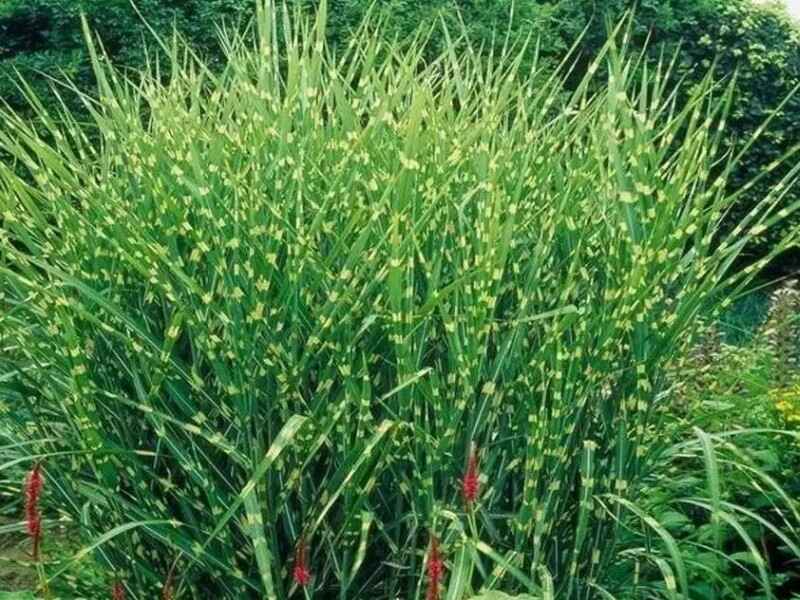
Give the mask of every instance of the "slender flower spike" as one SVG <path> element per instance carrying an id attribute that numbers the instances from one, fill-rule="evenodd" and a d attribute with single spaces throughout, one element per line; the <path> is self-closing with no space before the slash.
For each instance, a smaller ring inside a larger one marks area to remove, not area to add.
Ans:
<path id="1" fill-rule="evenodd" d="M 439 541 L 435 536 L 431 536 L 430 541 L 430 547 L 427 565 L 428 584 L 426 600 L 439 600 L 440 594 L 441 583 L 444 572 L 444 564 L 439 547 Z"/>
<path id="2" fill-rule="evenodd" d="M 293 570 L 293 580 L 300 586 L 306 586 L 310 583 L 311 577 L 311 573 L 308 564 L 308 548 L 304 537 L 300 537 L 295 552 L 295 560 Z"/>
<path id="3" fill-rule="evenodd" d="M 39 503 L 44 483 L 40 464 L 36 464 L 27 476 L 24 489 L 25 495 L 25 512 L 26 526 L 29 536 L 33 543 L 33 548 L 32 553 L 34 561 L 38 560 L 42 529 L 41 526 L 41 516 L 39 508 Z"/>
<path id="4" fill-rule="evenodd" d="M 28 474 L 25 487 L 26 501 L 26 508 L 33 507 L 37 507 L 43 486 L 44 482 L 40 464 L 36 464 L 32 470 Z"/>
<path id="5" fill-rule="evenodd" d="M 471 447 L 466 470 L 462 483 L 462 491 L 465 503 L 469 507 L 477 500 L 480 490 L 479 475 L 477 450 L 474 442 Z"/>
<path id="6" fill-rule="evenodd" d="M 116 581 L 112 589 L 112 600 L 126 600 L 126 594 L 125 589 L 121 581 Z"/>

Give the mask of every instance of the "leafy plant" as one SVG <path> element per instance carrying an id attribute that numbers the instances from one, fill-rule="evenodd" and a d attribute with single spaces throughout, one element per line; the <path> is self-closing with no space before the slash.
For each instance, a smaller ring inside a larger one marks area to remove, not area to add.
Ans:
<path id="1" fill-rule="evenodd" d="M 641 500 L 649 513 L 659 515 L 659 521 L 680 546 L 685 562 L 692 598 L 737 598 L 770 597 L 769 587 L 775 588 L 777 597 L 784 597 L 796 582 L 795 533 L 787 541 L 782 535 L 797 528 L 793 520 L 785 521 L 786 512 L 797 514 L 800 485 L 796 475 L 800 460 L 797 431 L 781 415 L 782 402 L 790 406 L 791 392 L 783 382 L 797 378 L 798 366 L 787 359 L 788 340 L 795 321 L 791 308 L 795 296 L 792 285 L 774 290 L 766 321 L 744 336 L 739 332 L 736 337 L 743 345 L 728 344 L 715 326 L 708 327 L 696 345 L 671 375 L 678 400 L 655 437 L 668 442 L 661 457 L 662 468 L 654 471 Z M 710 505 L 699 497 L 715 497 L 708 486 L 714 479 L 720 504 L 727 502 L 737 526 L 730 525 L 715 533 L 707 514 L 698 508 Z M 661 585 L 660 573 L 652 561 L 642 560 L 636 583 L 644 588 Z M 763 565 L 770 567 L 758 585 L 752 575 Z M 746 311 L 763 302 L 752 298 L 743 303 Z M 751 554 L 754 543 L 761 551 L 763 563 Z M 629 543 L 636 549 L 639 538 L 632 534 Z M 714 442 L 707 448 L 699 443 L 704 439 Z M 697 427 L 706 432 L 698 436 Z M 718 474 L 710 479 L 712 470 Z"/>
<path id="2" fill-rule="evenodd" d="M 302 593 L 351 598 L 422 598 L 430 562 L 448 600 L 499 590 L 567 600 L 601 592 L 642 559 L 630 553 L 621 529 L 630 515 L 649 526 L 654 557 L 666 597 L 689 593 L 679 547 L 641 501 L 662 449 L 649 444 L 669 384 L 666 367 L 695 334 L 698 315 L 713 312 L 797 237 L 785 235 L 762 261 L 741 272 L 730 269 L 746 244 L 799 208 L 782 203 L 800 169 L 796 164 L 732 233 L 712 243 L 736 196 L 724 186 L 739 156 L 713 168 L 731 98 L 707 78 L 677 107 L 668 62 L 641 69 L 626 49 L 625 23 L 598 54 L 573 92 L 565 88 L 568 64 L 559 73 L 518 71 L 526 49 L 508 44 L 492 55 L 448 41 L 439 57 L 423 62 L 424 37 L 401 47 L 385 44 L 368 21 L 342 56 L 326 51 L 325 3 L 312 22 L 287 17 L 279 39 L 274 6 L 260 3 L 253 35 L 224 37 L 227 64 L 218 74 L 179 43 L 163 45 L 170 64 L 155 62 L 135 80 L 128 79 L 91 46 L 98 99 L 72 88 L 91 115 L 100 144 L 92 144 L 67 108 L 56 118 L 25 89 L 39 125 L 6 111 L 0 146 L 14 161 L 0 167 L 1 394 L 14 406 L 9 425 L 33 461 L 44 460 L 52 494 L 42 509 L 67 514 L 88 541 L 74 560 L 92 555 L 135 599 L 160 595 L 281 599 Z M 715 439 L 699 432 L 695 446 L 712 476 L 704 506 L 718 538 L 732 510 L 715 487 Z M 609 76 L 599 90 L 588 84 L 604 62 Z"/>
<path id="3" fill-rule="evenodd" d="M 778 454 L 779 450 L 797 442 L 788 434 L 766 429 L 731 431 L 711 435 L 697 429 L 695 438 L 682 440 L 669 448 L 661 457 L 663 468 L 653 473 L 643 488 L 640 517 L 644 522 L 627 520 L 623 537 L 629 548 L 623 552 L 636 560 L 636 567 L 631 571 L 615 570 L 617 584 L 623 597 L 636 597 L 649 593 L 672 594 L 682 577 L 691 598 L 745 599 L 755 597 L 774 597 L 775 591 L 789 582 L 798 553 L 797 538 L 797 502 L 784 487 L 798 463 L 798 452 Z M 672 554 L 652 542 L 659 536 L 672 541 Z M 657 516 L 651 523 L 646 520 L 647 514 Z"/>

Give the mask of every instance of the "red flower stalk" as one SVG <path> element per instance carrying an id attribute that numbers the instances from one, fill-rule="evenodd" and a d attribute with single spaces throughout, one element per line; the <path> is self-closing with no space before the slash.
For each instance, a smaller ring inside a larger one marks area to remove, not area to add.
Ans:
<path id="1" fill-rule="evenodd" d="M 37 463 L 27 476 L 25 488 L 26 504 L 26 508 L 39 506 L 38 504 L 41 493 L 43 487 L 44 481 L 41 471 L 41 464 Z"/>
<path id="2" fill-rule="evenodd" d="M 29 536 L 32 541 L 32 556 L 34 561 L 38 561 L 40 552 L 39 551 L 41 539 L 41 516 L 37 513 L 34 515 L 27 518 L 27 528 Z"/>
<path id="3" fill-rule="evenodd" d="M 125 589 L 122 582 L 118 581 L 114 583 L 112 590 L 112 600 L 126 600 L 126 594 Z"/>
<path id="4" fill-rule="evenodd" d="M 430 548 L 427 565 L 428 583 L 428 587 L 426 596 L 426 600 L 439 600 L 441 582 L 445 569 L 443 560 L 440 552 L 438 539 L 434 536 L 430 537 Z"/>
<path id="5" fill-rule="evenodd" d="M 33 548 L 32 553 L 34 561 L 38 561 L 42 529 L 41 516 L 39 508 L 39 502 L 44 482 L 41 470 L 41 465 L 37 463 L 27 476 L 24 487 L 26 528 L 33 543 Z"/>
<path id="6" fill-rule="evenodd" d="M 477 500 L 480 490 L 479 475 L 477 450 L 473 442 L 471 448 L 466 471 L 462 483 L 462 491 L 465 503 L 469 507 Z"/>
<path id="7" fill-rule="evenodd" d="M 301 536 L 297 544 L 295 552 L 295 560 L 293 570 L 293 580 L 300 586 L 305 586 L 309 584 L 311 579 L 311 572 L 308 563 L 308 548 L 304 537 Z"/>
<path id="8" fill-rule="evenodd" d="M 162 600 L 173 600 L 173 589 L 171 575 L 165 583 L 162 592 Z"/>
<path id="9" fill-rule="evenodd" d="M 171 566 L 166 578 L 164 585 L 162 589 L 162 596 L 161 600 L 173 600 L 174 595 L 173 584 L 173 574 L 175 569 L 177 565 L 177 559 Z"/>

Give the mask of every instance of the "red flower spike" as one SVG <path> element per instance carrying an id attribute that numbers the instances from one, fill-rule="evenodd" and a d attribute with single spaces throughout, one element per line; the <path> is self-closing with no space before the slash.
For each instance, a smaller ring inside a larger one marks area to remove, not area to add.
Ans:
<path id="1" fill-rule="evenodd" d="M 431 536 L 430 543 L 430 548 L 427 565 L 428 583 L 428 587 L 426 596 L 426 600 L 439 600 L 441 582 L 445 569 L 443 560 L 440 552 L 438 539 L 434 536 Z"/>
<path id="2" fill-rule="evenodd" d="M 462 483 L 462 492 L 466 505 L 471 506 L 477 500 L 480 489 L 477 448 L 473 442 L 471 449 L 465 474 Z"/>
<path id="3" fill-rule="evenodd" d="M 296 584 L 302 587 L 306 586 L 310 583 L 311 577 L 311 572 L 308 563 L 308 548 L 303 536 L 298 541 L 295 553 L 295 560 L 293 570 L 293 578 Z"/>
<path id="4" fill-rule="evenodd" d="M 126 592 L 122 582 L 118 581 L 114 583 L 112 590 L 112 600 L 126 600 Z"/>
<path id="5" fill-rule="evenodd" d="M 33 544 L 33 548 L 32 553 L 34 561 L 38 561 L 42 530 L 41 515 L 39 509 L 39 503 L 44 483 L 44 479 L 41 472 L 41 464 L 36 464 L 26 478 L 24 489 L 25 503 L 25 513 L 26 527 Z"/>
<path id="6" fill-rule="evenodd" d="M 25 486 L 25 492 L 26 510 L 35 509 L 38 505 L 44 483 L 44 479 L 41 472 L 41 465 L 37 463 L 27 476 Z"/>
<path id="7" fill-rule="evenodd" d="M 440 594 L 439 583 L 436 581 L 432 581 L 429 585 L 426 595 L 426 600 L 439 600 Z"/>

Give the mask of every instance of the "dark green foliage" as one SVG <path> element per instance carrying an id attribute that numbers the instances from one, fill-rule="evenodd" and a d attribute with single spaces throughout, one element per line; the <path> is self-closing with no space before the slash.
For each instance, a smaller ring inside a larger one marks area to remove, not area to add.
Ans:
<path id="1" fill-rule="evenodd" d="M 175 28 L 190 39 L 200 50 L 216 50 L 215 28 L 220 19 L 226 16 L 234 17 L 252 4 L 251 0 L 136 0 L 139 16 L 129 0 L 10 0 L 0 11 L 0 29 L 3 33 L 0 44 L 0 97 L 17 109 L 24 108 L 26 104 L 16 85 L 14 74 L 18 70 L 40 93 L 49 87 L 45 74 L 57 77 L 63 73 L 75 81 L 81 89 L 91 89 L 94 85 L 80 22 L 80 14 L 85 13 L 92 28 L 98 33 L 108 53 L 118 64 L 134 68 L 140 67 L 145 60 L 144 41 L 151 35 L 142 18 L 157 32 L 168 35 Z"/>
<path id="2" fill-rule="evenodd" d="M 734 345 L 740 345 L 752 339 L 758 329 L 766 319 L 769 306 L 769 293 L 764 290 L 757 290 L 737 300 L 725 311 L 720 315 L 719 328 L 726 343 Z"/>
<path id="3" fill-rule="evenodd" d="M 642 488 L 650 514 L 659 514 L 664 526 L 687 552 L 693 598 L 737 599 L 764 597 L 759 586 L 746 581 L 730 569 L 732 562 L 722 560 L 711 551 L 713 532 L 710 524 L 697 518 L 703 514 L 690 498 L 703 495 L 707 485 L 707 472 L 692 441 L 698 428 L 712 437 L 723 436 L 728 444 L 717 450 L 721 500 L 768 519 L 776 515 L 775 499 L 785 492 L 792 499 L 799 495 L 800 436 L 792 407 L 797 396 L 796 387 L 786 384 L 798 380 L 800 373 L 795 365 L 784 360 L 786 352 L 775 351 L 796 326 L 798 312 L 786 310 L 796 304 L 797 296 L 792 287 L 784 287 L 768 295 L 757 293 L 743 298 L 724 316 L 726 334 L 741 334 L 736 323 L 751 330 L 743 345 L 729 345 L 717 327 L 710 327 L 688 358 L 675 373 L 678 403 L 673 406 L 664 428 L 658 433 L 678 443 L 665 452 L 663 458 L 670 466 L 657 474 Z M 756 519 L 738 531 L 732 527 L 723 528 L 720 542 L 727 556 L 750 567 L 755 565 L 742 533 L 757 541 L 768 557 L 771 581 L 779 598 L 789 598 L 800 582 L 785 539 Z M 642 565 L 642 587 L 658 586 L 658 571 L 654 565 Z"/>
<path id="4" fill-rule="evenodd" d="M 691 31 L 703 31 L 708 32 L 687 47 L 687 54 L 702 68 L 718 57 L 719 73 L 731 73 L 737 69 L 737 94 L 730 121 L 729 146 L 738 151 L 743 143 L 781 104 L 786 97 L 800 82 L 800 31 L 790 23 L 785 16 L 773 10 L 752 10 L 747 2 L 717 2 L 721 19 L 714 13 L 704 14 L 699 22 L 687 22 L 683 34 L 688 36 Z M 733 175 L 730 185 L 737 189 L 761 172 L 772 162 L 778 160 L 791 145 L 800 141 L 800 96 L 794 95 L 777 114 L 749 153 L 749 157 Z M 782 174 L 780 167 L 773 174 L 761 180 L 735 209 L 734 222 L 752 208 L 752 198 L 761 197 L 771 188 Z M 760 245 L 771 244 L 780 232 L 767 233 Z M 800 189 L 787 196 L 787 202 L 800 200 Z M 798 226 L 797 218 L 786 221 L 783 227 Z"/>

